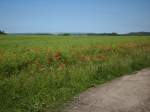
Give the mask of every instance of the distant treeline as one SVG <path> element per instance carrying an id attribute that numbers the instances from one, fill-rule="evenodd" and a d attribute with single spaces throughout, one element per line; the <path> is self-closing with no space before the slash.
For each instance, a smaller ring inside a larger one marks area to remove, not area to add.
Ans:
<path id="1" fill-rule="evenodd" d="M 124 34 L 122 35 L 133 36 L 150 36 L 150 32 L 130 32 L 132 33 Z"/>
<path id="2" fill-rule="evenodd" d="M 52 34 L 54 33 L 49 33 L 45 34 L 47 33 L 43 34 L 41 33 L 37 35 L 51 35 L 64 36 L 150 36 L 150 32 L 132 32 L 124 34 L 121 34 L 113 32 L 111 33 L 58 33 Z"/>
<path id="3" fill-rule="evenodd" d="M 57 36 L 150 36 L 150 32 L 132 32 L 123 34 L 115 33 L 117 32 L 114 32 L 110 33 L 13 33 L 11 34 L 20 35 L 51 35 L 54 36 L 52 35 Z M 2 35 L 6 35 L 7 33 L 1 30 L 0 31 L 1 36 Z"/>
<path id="4" fill-rule="evenodd" d="M 4 31 L 0 30 L 0 35 L 5 35 L 6 33 Z"/>
<path id="5" fill-rule="evenodd" d="M 132 32 L 124 34 L 121 34 L 114 32 L 110 33 L 54 33 L 56 34 L 50 33 L 39 33 L 36 35 L 50 35 L 65 36 L 150 36 L 150 32 Z"/>

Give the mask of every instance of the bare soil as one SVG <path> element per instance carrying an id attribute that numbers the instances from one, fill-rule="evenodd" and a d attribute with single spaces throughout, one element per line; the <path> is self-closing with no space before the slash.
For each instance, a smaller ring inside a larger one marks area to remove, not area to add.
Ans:
<path id="1" fill-rule="evenodd" d="M 150 69 L 144 69 L 134 74 L 125 76 L 122 77 L 107 83 L 90 89 L 80 94 L 79 97 L 75 98 L 75 101 L 72 102 L 70 106 L 68 106 L 66 110 L 69 112 L 150 112 Z"/>

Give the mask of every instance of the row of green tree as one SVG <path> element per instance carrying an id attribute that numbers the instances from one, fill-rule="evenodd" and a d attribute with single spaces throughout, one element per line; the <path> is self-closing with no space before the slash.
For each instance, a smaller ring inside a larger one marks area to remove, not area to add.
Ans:
<path id="1" fill-rule="evenodd" d="M 150 36 L 150 32 L 132 32 L 123 34 L 115 33 L 117 32 L 114 32 L 110 33 L 60 33 L 56 35 L 67 36 L 74 35 L 78 35 L 81 36 L 79 35 L 93 36 Z"/>
<path id="2" fill-rule="evenodd" d="M 0 35 L 5 35 L 6 33 L 2 30 L 0 30 Z"/>
<path id="3" fill-rule="evenodd" d="M 132 32 L 124 34 L 121 34 L 114 32 L 110 33 L 53 33 L 55 34 L 51 33 L 24 33 L 24 34 L 28 35 L 27 34 L 31 35 L 29 34 L 38 35 L 51 35 L 66 36 L 80 36 L 84 35 L 89 36 L 150 36 L 150 32 Z M 0 35 L 6 35 L 6 32 L 2 30 L 0 30 Z M 21 34 L 22 34 L 22 33 L 18 33 Z"/>

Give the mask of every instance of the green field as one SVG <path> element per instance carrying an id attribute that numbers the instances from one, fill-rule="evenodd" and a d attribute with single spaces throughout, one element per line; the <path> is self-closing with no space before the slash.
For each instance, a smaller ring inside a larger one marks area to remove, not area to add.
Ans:
<path id="1" fill-rule="evenodd" d="M 117 37 L 111 36 L 87 36 L 79 37 L 65 36 L 31 35 L 8 35 L 6 36 L 0 36 L 0 112 L 61 112 L 64 106 L 64 104 L 71 100 L 73 96 L 77 95 L 86 89 L 113 79 L 146 67 L 150 67 L 150 36 L 115 36 Z"/>

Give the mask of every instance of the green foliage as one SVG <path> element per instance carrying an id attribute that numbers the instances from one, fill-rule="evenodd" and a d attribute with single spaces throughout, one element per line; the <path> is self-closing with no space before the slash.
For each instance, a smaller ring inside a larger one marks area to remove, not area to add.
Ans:
<path id="1" fill-rule="evenodd" d="M 105 38 L 101 37 L 80 37 L 76 38 L 71 37 L 64 37 L 60 38 L 42 35 L 38 36 L 29 36 L 21 35 L 14 36 L 8 35 L 6 38 L 0 37 L 0 108 L 0 112 L 61 112 L 65 103 L 67 103 L 74 96 L 85 90 L 90 87 L 106 82 L 115 78 L 134 71 L 139 70 L 146 67 L 150 67 L 150 37 L 112 37 Z"/>
<path id="2" fill-rule="evenodd" d="M 0 35 L 5 35 L 6 33 L 4 31 L 0 30 Z"/>

